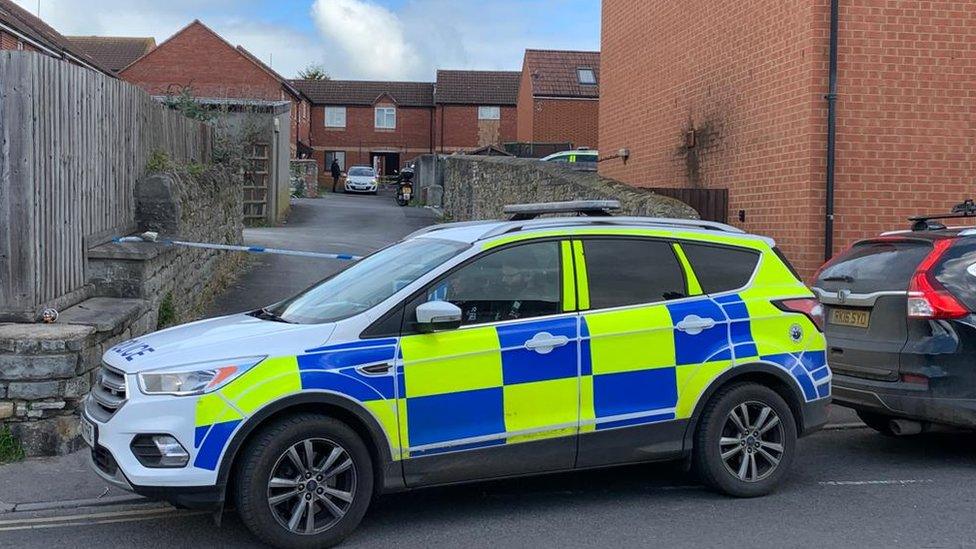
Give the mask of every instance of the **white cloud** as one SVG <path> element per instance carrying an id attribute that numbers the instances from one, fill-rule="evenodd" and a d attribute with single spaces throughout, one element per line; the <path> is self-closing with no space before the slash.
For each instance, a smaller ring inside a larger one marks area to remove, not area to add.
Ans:
<path id="1" fill-rule="evenodd" d="M 394 80 L 420 77 L 421 71 L 425 70 L 415 44 L 408 37 L 404 24 L 395 13 L 374 3 L 363 0 L 315 0 L 312 10 L 315 23 L 329 47 L 330 66 L 339 65 L 354 72 L 357 77 Z"/>

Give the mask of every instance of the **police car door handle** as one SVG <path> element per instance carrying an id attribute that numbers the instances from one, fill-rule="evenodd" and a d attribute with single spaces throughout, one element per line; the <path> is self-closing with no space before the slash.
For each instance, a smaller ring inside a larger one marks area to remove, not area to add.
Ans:
<path id="1" fill-rule="evenodd" d="M 359 369 L 362 373 L 370 375 L 379 375 L 386 374 L 393 366 L 393 364 L 389 362 L 385 363 L 381 363 L 364 366 L 360 367 Z"/>
<path id="2" fill-rule="evenodd" d="M 706 330 L 715 326 L 715 320 L 710 318 L 703 318 L 696 315 L 688 315 L 681 321 L 675 325 L 676 329 L 684 332 L 690 335 L 697 335 Z"/>
<path id="3" fill-rule="evenodd" d="M 530 339 L 525 342 L 524 347 L 528 350 L 534 351 L 540 354 L 547 354 L 554 349 L 565 345 L 569 342 L 569 338 L 565 336 L 555 336 L 547 332 L 539 332 Z"/>

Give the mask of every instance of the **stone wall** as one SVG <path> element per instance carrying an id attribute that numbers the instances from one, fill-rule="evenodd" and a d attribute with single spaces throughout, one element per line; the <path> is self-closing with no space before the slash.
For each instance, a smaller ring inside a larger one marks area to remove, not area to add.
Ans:
<path id="1" fill-rule="evenodd" d="M 227 285 L 245 261 L 241 254 L 172 246 L 159 243 L 106 243 L 88 250 L 88 279 L 96 296 L 62 312 L 56 324 L 0 324 L 0 424 L 7 424 L 30 456 L 66 453 L 79 447 L 77 411 L 89 390 L 103 353 L 113 345 L 161 327 L 197 318 L 215 293 Z M 233 170 L 214 167 L 191 174 L 186 168 L 143 177 L 136 185 L 137 219 L 140 231 L 151 230 L 161 232 L 161 238 L 178 237 L 182 240 L 234 244 L 242 242 L 242 192 Z"/>
<path id="2" fill-rule="evenodd" d="M 505 204 L 544 202 L 587 199 L 614 199 L 620 201 L 622 209 L 619 214 L 659 217 L 698 218 L 697 212 L 687 204 L 645 189 L 639 189 L 599 175 L 595 172 L 575 171 L 555 163 L 548 163 L 530 159 L 452 155 L 441 159 L 439 166 L 442 171 L 443 197 L 442 205 L 445 215 L 455 221 L 498 218 L 503 217 L 503 208 Z"/>

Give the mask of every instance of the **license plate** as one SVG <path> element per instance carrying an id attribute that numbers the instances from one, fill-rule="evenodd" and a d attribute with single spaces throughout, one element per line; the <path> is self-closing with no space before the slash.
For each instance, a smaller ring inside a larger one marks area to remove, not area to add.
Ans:
<path id="1" fill-rule="evenodd" d="M 86 419 L 87 418 L 82 417 L 80 427 L 81 435 L 85 443 L 91 447 L 95 447 L 97 436 L 96 426 Z"/>
<path id="2" fill-rule="evenodd" d="M 829 320 L 830 324 L 866 328 L 869 326 L 870 312 L 863 310 L 832 308 Z"/>

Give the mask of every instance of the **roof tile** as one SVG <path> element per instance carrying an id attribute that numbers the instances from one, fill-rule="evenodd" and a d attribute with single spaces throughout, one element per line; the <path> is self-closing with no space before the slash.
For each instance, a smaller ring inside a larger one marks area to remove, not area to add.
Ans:
<path id="1" fill-rule="evenodd" d="M 314 103 L 319 104 L 350 105 L 372 105 L 382 94 L 388 94 L 398 105 L 408 107 L 432 107 L 434 103 L 434 84 L 429 82 L 399 82 L 340 80 L 291 80 L 290 82 Z"/>
<path id="2" fill-rule="evenodd" d="M 524 64 L 531 80 L 533 96 L 599 98 L 600 66 L 600 52 L 526 49 L 525 53 Z M 584 85 L 579 83 L 577 72 L 578 68 L 588 68 L 594 71 L 597 85 Z"/>
<path id="3" fill-rule="evenodd" d="M 79 49 L 86 52 L 92 57 L 111 70 L 117 72 L 124 68 L 156 46 L 155 38 L 149 37 L 120 37 L 98 36 L 66 36 L 65 38 L 72 44 Z"/>
<path id="4" fill-rule="evenodd" d="M 436 102 L 440 104 L 515 105 L 517 101 L 519 81 L 521 73 L 516 71 L 479 71 L 457 70 L 438 70 L 435 95 Z"/>

